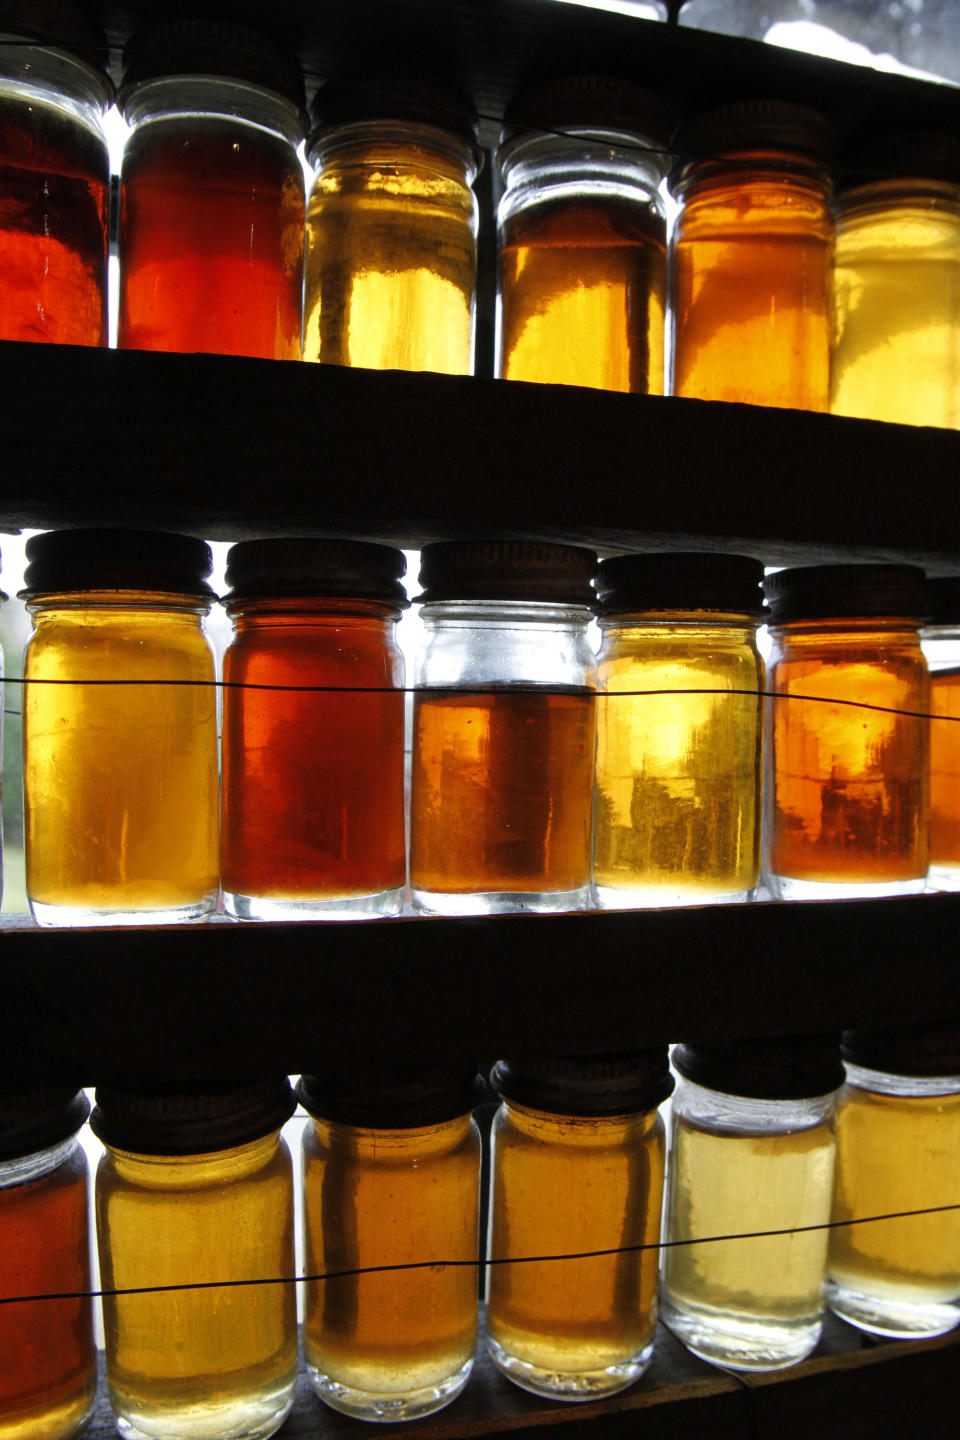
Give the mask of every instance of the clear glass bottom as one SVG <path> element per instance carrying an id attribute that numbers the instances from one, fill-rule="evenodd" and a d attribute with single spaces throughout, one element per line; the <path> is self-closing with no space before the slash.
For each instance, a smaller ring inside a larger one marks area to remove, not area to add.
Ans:
<path id="1" fill-rule="evenodd" d="M 881 898 L 890 896 L 918 894 L 925 890 L 927 883 L 926 876 L 887 882 L 871 883 L 858 881 L 840 882 L 802 880 L 784 876 L 768 875 L 767 882 L 774 897 L 783 900 L 819 900 L 865 898 Z"/>
<path id="2" fill-rule="evenodd" d="M 197 901 L 177 907 L 131 911 L 45 904 L 32 899 L 28 901 L 31 913 L 37 924 L 46 927 L 125 927 L 177 924 L 203 921 L 216 910 L 217 892 L 211 892 Z"/>
<path id="3" fill-rule="evenodd" d="M 471 1355 L 457 1371 L 437 1383 L 399 1394 L 374 1393 L 339 1383 L 308 1361 L 307 1366 L 308 1374 L 315 1391 L 326 1404 L 336 1411 L 358 1419 L 374 1422 L 388 1422 L 410 1420 L 426 1416 L 446 1407 L 461 1393 L 472 1371 L 475 1358 Z"/>
<path id="4" fill-rule="evenodd" d="M 226 913 L 236 919 L 266 921 L 355 920 L 380 918 L 399 914 L 403 906 L 405 891 L 403 887 L 372 894 L 334 897 L 329 899 L 305 898 L 259 897 L 224 891 L 224 905 Z"/>
<path id="5" fill-rule="evenodd" d="M 831 1281 L 827 1284 L 827 1298 L 829 1306 L 839 1317 L 858 1328 L 876 1335 L 893 1338 L 913 1338 L 932 1337 L 949 1332 L 960 1324 L 960 1302 L 915 1302 L 889 1295 L 866 1295 Z"/>
<path id="6" fill-rule="evenodd" d="M 960 891 L 960 865 L 943 865 L 931 864 L 928 872 L 926 887 L 928 891 Z"/>
<path id="7" fill-rule="evenodd" d="M 253 1393 L 217 1399 L 215 1392 L 204 1402 L 190 1400 L 179 1406 L 172 1402 L 162 1405 L 137 1402 L 136 1397 L 118 1395 L 111 1386 L 110 1396 L 119 1435 L 125 1440 L 265 1440 L 279 1429 L 293 1406 L 295 1377 L 291 1375 L 271 1386 Z M 196 1393 L 196 1381 L 190 1380 L 190 1391 Z"/>
<path id="8" fill-rule="evenodd" d="M 752 1316 L 730 1310 L 685 1303 L 681 1306 L 667 1293 L 661 1295 L 661 1317 L 672 1332 L 692 1353 L 709 1362 L 742 1371 L 770 1371 L 788 1367 L 801 1361 L 814 1350 L 820 1338 L 822 1327 L 822 1314 L 788 1320 L 775 1317 Z"/>
<path id="9" fill-rule="evenodd" d="M 665 884 L 645 886 L 623 887 L 595 886 L 596 905 L 605 910 L 653 908 L 672 908 L 747 903 L 754 898 L 755 892 L 754 888 L 733 892 L 712 892 L 708 889 Z"/>
<path id="10" fill-rule="evenodd" d="M 79 1396 L 39 1410 L 32 1405 L 28 1411 L 0 1415 L 0 1440 L 74 1440 L 86 1427 L 94 1408 L 95 1388 L 92 1384 Z"/>
<path id="11" fill-rule="evenodd" d="M 519 1358 L 504 1348 L 492 1336 L 488 1336 L 487 1345 L 490 1356 L 500 1371 L 520 1388 L 543 1397 L 572 1402 L 585 1402 L 618 1393 L 633 1384 L 647 1368 L 653 1353 L 653 1339 L 642 1349 L 624 1360 L 594 1370 L 572 1371 L 552 1370 Z"/>
<path id="12" fill-rule="evenodd" d="M 413 889 L 412 894 L 413 907 L 420 913 L 444 916 L 477 916 L 516 913 L 534 913 L 539 914 L 562 913 L 590 908 L 592 903 L 592 886 L 586 884 L 578 888 L 564 891 L 542 892 L 496 892 L 462 893 L 436 892 Z"/>

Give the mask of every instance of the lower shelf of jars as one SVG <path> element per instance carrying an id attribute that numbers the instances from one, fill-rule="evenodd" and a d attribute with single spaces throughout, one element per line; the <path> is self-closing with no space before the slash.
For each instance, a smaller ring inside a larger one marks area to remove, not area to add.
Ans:
<path id="1" fill-rule="evenodd" d="M 530 1435 L 552 1425 L 562 1425 L 569 1440 L 642 1435 L 647 1440 L 710 1435 L 711 1440 L 762 1440 L 769 1435 L 777 1440 L 832 1440 L 903 1440 L 904 1435 L 923 1434 L 925 1440 L 952 1440 L 956 1433 L 956 1373 L 960 1357 L 960 1330 L 936 1340 L 917 1342 L 874 1341 L 828 1315 L 820 1345 L 806 1362 L 773 1374 L 734 1377 L 691 1356 L 663 1326 L 659 1326 L 653 1361 L 643 1378 L 630 1389 L 608 1400 L 573 1405 L 546 1401 L 515 1388 L 482 1354 L 462 1395 L 445 1410 L 421 1421 L 374 1426 L 336 1414 L 319 1401 L 301 1369 L 293 1411 L 278 1433 L 278 1440 L 309 1440 L 399 1432 L 432 1440 L 456 1440 L 493 1434 Z M 88 1440 L 115 1440 L 116 1430 L 108 1405 L 101 1357 L 100 1396 Z"/>

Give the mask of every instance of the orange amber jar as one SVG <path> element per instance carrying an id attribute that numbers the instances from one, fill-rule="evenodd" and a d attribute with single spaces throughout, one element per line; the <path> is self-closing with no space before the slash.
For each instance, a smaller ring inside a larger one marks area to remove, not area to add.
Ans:
<path id="1" fill-rule="evenodd" d="M 673 395 L 823 411 L 829 408 L 829 343 L 828 291 L 833 239 L 829 178 L 825 165 L 831 150 L 831 129 L 817 111 L 777 100 L 728 104 L 697 119 L 679 139 L 683 160 L 671 185 L 680 206 L 672 246 Z"/>
<path id="2" fill-rule="evenodd" d="M 766 867 L 770 885 L 781 898 L 824 898 L 922 892 L 928 865 L 930 681 L 918 631 L 927 603 L 924 572 L 911 566 L 827 565 L 785 570 L 766 577 L 763 585 L 772 611 L 767 744 Z"/>
<path id="3" fill-rule="evenodd" d="M 930 673 L 930 843 L 928 888 L 935 890 L 960 890 L 960 577 L 945 577 L 928 581 L 929 620 L 922 633 L 922 642 Z"/>
<path id="4" fill-rule="evenodd" d="M 221 850 L 222 882 L 227 912 L 245 919 L 357 918 L 398 913 L 403 901 L 405 878 L 403 791 L 404 751 L 404 664 L 394 634 L 405 600 L 401 579 L 406 566 L 402 552 L 388 547 L 340 540 L 283 539 L 242 542 L 227 556 L 228 608 L 236 633 L 224 656 L 222 825 Z"/>

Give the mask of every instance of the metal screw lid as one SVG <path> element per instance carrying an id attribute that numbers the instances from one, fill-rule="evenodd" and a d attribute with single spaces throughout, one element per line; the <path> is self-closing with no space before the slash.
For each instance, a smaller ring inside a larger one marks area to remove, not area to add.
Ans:
<path id="1" fill-rule="evenodd" d="M 845 1061 L 865 1068 L 907 1076 L 960 1076 L 960 1018 L 904 1026 L 844 1031 L 842 1039 L 842 1054 Z"/>
<path id="2" fill-rule="evenodd" d="M 305 103 L 303 76 L 297 62 L 273 36 L 255 28 L 225 20 L 180 18 L 158 21 L 135 32 L 125 47 L 123 57 L 123 80 L 118 102 L 122 108 L 131 89 L 144 81 L 173 76 L 198 75 L 235 79 L 262 86 L 286 99 L 302 111 Z"/>
<path id="3" fill-rule="evenodd" d="M 840 169 L 842 198 L 852 189 L 883 179 L 929 179 L 960 184 L 960 137 L 942 132 L 904 130 L 882 134 L 869 133 L 859 136 L 845 148 Z"/>
<path id="4" fill-rule="evenodd" d="M 298 1097 L 310 1114 L 318 1118 L 349 1125 L 380 1129 L 402 1129 L 442 1123 L 472 1112 L 483 1092 L 483 1083 L 474 1061 L 455 1066 L 351 1070 L 337 1068 L 302 1076 L 297 1086 Z"/>
<path id="5" fill-rule="evenodd" d="M 606 615 L 636 611 L 675 610 L 707 610 L 744 614 L 760 618 L 765 614 L 761 586 L 764 568 L 761 562 L 742 555 L 681 552 L 620 556 L 600 562 L 596 587 L 602 613 Z"/>
<path id="6" fill-rule="evenodd" d="M 916 621 L 925 616 L 927 605 L 926 579 L 922 569 L 910 565 L 842 564 L 791 568 L 764 577 L 763 587 L 771 613 L 771 624 L 776 625 L 795 620 L 872 617 L 893 617 Z"/>
<path id="7" fill-rule="evenodd" d="M 227 555 L 226 580 L 231 592 L 224 598 L 226 603 L 252 598 L 291 597 L 346 597 L 387 601 L 399 606 L 408 604 L 400 579 L 406 572 L 406 560 L 401 550 L 372 543 L 334 539 L 287 538 L 244 541 L 232 546 Z"/>
<path id="8" fill-rule="evenodd" d="M 840 1057 L 839 1036 L 834 1033 L 800 1037 L 753 1038 L 730 1041 L 681 1044 L 675 1047 L 672 1057 L 673 1066 L 682 1076 L 701 1086 L 727 1094 L 749 1098 L 776 1100 L 793 1100 L 813 1098 L 831 1093 L 843 1084 L 844 1072 Z"/>
<path id="9" fill-rule="evenodd" d="M 516 95 L 506 107 L 498 159 L 502 160 L 514 142 L 530 131 L 561 132 L 605 132 L 622 133 L 658 148 L 666 146 L 668 135 L 666 116 L 661 102 L 653 92 L 627 79 L 598 75 L 577 75 L 551 79 L 531 86 Z"/>
<path id="10" fill-rule="evenodd" d="M 826 118 L 813 108 L 788 101 L 773 99 L 754 99 L 730 102 L 694 117 L 679 129 L 675 144 L 685 159 L 697 159 L 731 154 L 761 148 L 798 153 L 815 160 L 829 161 L 833 150 L 833 130 Z"/>
<path id="11" fill-rule="evenodd" d="M 78 529 L 46 532 L 28 539 L 25 549 L 28 564 L 24 574 L 25 588 L 18 593 L 21 599 L 28 600 L 49 592 L 99 590 L 136 590 L 165 592 L 216 599 L 206 580 L 212 569 L 212 556 L 208 544 L 192 537 L 168 533 L 117 529 Z"/>
<path id="12" fill-rule="evenodd" d="M 478 118 L 471 100 L 457 89 L 431 77 L 407 75 L 368 79 L 340 79 L 329 81 L 320 87 L 310 105 L 311 132 L 308 143 L 310 148 L 331 131 L 342 125 L 367 121 L 393 121 L 418 123 L 446 132 L 476 151 L 478 142 Z"/>
<path id="13" fill-rule="evenodd" d="M 667 1046 L 606 1055 L 544 1059 L 507 1059 L 498 1061 L 490 1073 L 490 1084 L 504 1099 L 554 1114 L 582 1117 L 600 1117 L 649 1111 L 657 1107 L 673 1091 L 674 1083 L 670 1074 Z"/>
<path id="14" fill-rule="evenodd" d="M 598 565 L 595 552 L 580 547 L 533 541 L 449 541 L 429 544 L 422 549 L 419 579 L 424 590 L 418 598 L 422 604 L 443 600 L 499 600 L 552 602 L 572 605 L 591 606 L 595 599 L 592 583 Z"/>
<path id="15" fill-rule="evenodd" d="M 927 599 L 926 612 L 930 624 L 960 624 L 960 576 L 947 576 L 927 580 Z"/>
<path id="16" fill-rule="evenodd" d="M 107 41 L 101 27 L 95 22 L 88 8 L 71 0 L 0 0 L 0 34 L 31 40 L 50 48 L 64 51 L 83 61 L 99 72 L 99 77 L 112 95 L 112 86 L 106 74 Z"/>
<path id="17" fill-rule="evenodd" d="M 79 1131 L 89 1114 L 90 1106 L 83 1090 L 71 1085 L 55 1085 L 51 1084 L 15 1089 L 0 1088 L 0 1162 L 28 1155 L 68 1139 Z"/>
<path id="18" fill-rule="evenodd" d="M 178 1156 L 208 1153 L 228 1149 L 262 1138 L 279 1129 L 295 1110 L 295 1098 L 286 1076 L 279 1079 L 252 1081 L 228 1087 L 202 1085 L 183 1089 L 172 1086 L 98 1086 L 95 1106 L 89 1124 L 103 1144 L 141 1154 Z"/>

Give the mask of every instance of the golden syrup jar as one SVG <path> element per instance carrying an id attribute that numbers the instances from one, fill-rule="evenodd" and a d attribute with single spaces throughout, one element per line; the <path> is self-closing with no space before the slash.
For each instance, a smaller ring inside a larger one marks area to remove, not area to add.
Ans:
<path id="1" fill-rule="evenodd" d="M 763 583 L 772 612 L 768 669 L 765 864 L 769 886 L 779 898 L 837 898 L 912 893 L 924 890 L 928 865 L 930 680 L 918 633 L 927 602 L 923 572 L 911 566 L 864 565 L 805 566 L 768 575 Z"/>
<path id="2" fill-rule="evenodd" d="M 203 624 L 215 597 L 206 582 L 212 563 L 209 546 L 190 537 L 124 530 L 51 531 L 28 540 L 25 599 L 35 625 L 25 651 L 23 709 L 24 833 L 27 896 L 35 920 L 46 925 L 152 924 L 201 919 L 215 907 L 218 887 L 218 769 L 214 656 Z"/>
<path id="3" fill-rule="evenodd" d="M 508 107 L 496 160 L 505 188 L 498 210 L 498 269 L 496 373 L 505 379 L 570 384 L 640 394 L 663 394 L 666 272 L 666 222 L 659 187 L 665 169 L 666 123 L 659 101 L 649 92 L 625 80 L 589 75 L 550 80 L 517 95 Z"/>
<path id="4" fill-rule="evenodd" d="M 87 1160 L 77 1136 L 90 1109 L 85 1095 L 66 1086 L 44 1085 L 29 1089 L 0 1091 L 0 1295 L 33 1297 L 0 1306 L 0 1440 L 71 1440 L 83 1430 L 93 1409 L 96 1387 L 96 1356 L 91 1289 Z"/>
<path id="5" fill-rule="evenodd" d="M 315 172 L 307 210 L 304 322 L 304 359 L 334 364 L 466 375 L 473 373 L 477 262 L 478 202 L 471 187 L 479 165 L 475 116 L 468 100 L 438 84 L 393 78 L 375 82 L 336 80 L 322 86 L 311 105 L 313 123 L 307 154 Z"/>
<path id="6" fill-rule="evenodd" d="M 345 1071 L 302 1077 L 298 1094 L 312 1117 L 303 1135 L 303 1217 L 306 1272 L 303 1343 L 308 1372 L 318 1396 L 335 1410 L 368 1421 L 400 1421 L 428 1415 L 448 1405 L 462 1390 L 473 1368 L 477 1328 L 478 1199 L 481 1139 L 471 1113 L 476 1100 L 476 1070 L 466 1068 L 355 1073 Z"/>
<path id="7" fill-rule="evenodd" d="M 498 1062 L 490 1078 L 503 1100 L 493 1122 L 487 1282 L 488 1349 L 496 1366 L 519 1387 L 556 1400 L 585 1401 L 616 1393 L 637 1381 L 652 1357 L 657 1313 L 657 1262 L 665 1155 L 663 1124 L 656 1108 L 673 1087 L 665 1047 L 626 1055 Z M 621 1252 L 563 1259 L 598 1250 Z"/>
<path id="8" fill-rule="evenodd" d="M 693 120 L 680 133 L 681 160 L 670 186 L 680 206 L 671 245 L 671 315 L 673 330 L 673 395 L 821 411 L 829 409 L 829 281 L 833 242 L 830 183 L 825 164 L 833 144 L 829 125 L 816 111 L 786 101 L 761 100 L 730 103 Z"/>
<path id="9" fill-rule="evenodd" d="M 679 1078 L 671 1109 L 671 1139 L 660 1302 L 664 1321 L 693 1353 L 716 1364 L 744 1371 L 774 1370 L 797 1363 L 815 1348 L 821 1332 L 835 1146 L 833 1093 L 844 1079 L 837 1040 L 826 1036 L 799 1039 L 749 1040 L 676 1047 L 672 1059 Z"/>
<path id="10" fill-rule="evenodd" d="M 597 660 L 597 744 L 593 874 L 597 903 L 605 909 L 747 900 L 759 881 L 764 669 L 755 637 L 762 614 L 761 563 L 744 556 L 676 553 L 618 557 L 601 563 L 597 583 L 602 641 Z"/>
<path id="11" fill-rule="evenodd" d="M 921 643 L 930 673 L 930 800 L 928 889 L 936 891 L 960 890 L 960 579 L 952 576 L 928 580 L 928 619 L 921 633 Z"/>
<path id="12" fill-rule="evenodd" d="M 919 1338 L 943 1334 L 960 1324 L 960 1145 L 960 1022 L 949 1020 L 888 1030 L 846 1032 L 843 1045 L 848 1080 L 839 1098 L 837 1170 L 829 1259 L 828 1305 L 843 1319 L 872 1334 L 897 1338 Z M 886 1215 L 900 1217 L 857 1224 L 857 1220 Z"/>
<path id="13" fill-rule="evenodd" d="M 291 1407 L 296 1374 L 297 1342 L 292 1161 L 280 1129 L 295 1107 L 286 1078 L 224 1089 L 99 1088 L 91 1126 L 106 1147 L 96 1177 L 96 1207 L 102 1289 L 103 1309 L 108 1390 L 120 1434 L 128 1440 L 213 1440 L 224 1437 L 264 1440 L 279 1428 Z"/>

